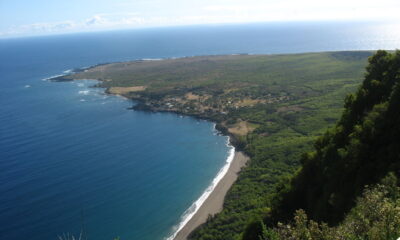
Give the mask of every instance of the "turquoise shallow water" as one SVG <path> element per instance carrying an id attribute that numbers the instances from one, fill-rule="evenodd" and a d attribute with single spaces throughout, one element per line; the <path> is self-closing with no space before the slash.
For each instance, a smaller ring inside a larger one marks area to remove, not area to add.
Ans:
<path id="1" fill-rule="evenodd" d="M 123 240 L 160 240 L 170 235 L 184 212 L 201 195 L 224 164 L 229 154 L 226 137 L 217 135 L 211 123 L 173 114 L 159 113 L 146 113 L 127 110 L 133 103 L 119 97 L 103 95 L 103 89 L 90 88 L 94 81 L 81 81 L 61 83 L 48 82 L 43 79 L 67 70 L 107 62 L 147 58 L 160 58 L 212 54 L 255 53 L 279 53 L 340 50 L 395 49 L 400 44 L 397 29 L 392 25 L 353 23 L 277 23 L 273 24 L 251 24 L 208 27 L 204 26 L 128 31 L 0 40 L 0 239 L 54 239 L 63 232 L 78 233 L 83 222 L 89 239 L 111 239 L 118 236 Z"/>

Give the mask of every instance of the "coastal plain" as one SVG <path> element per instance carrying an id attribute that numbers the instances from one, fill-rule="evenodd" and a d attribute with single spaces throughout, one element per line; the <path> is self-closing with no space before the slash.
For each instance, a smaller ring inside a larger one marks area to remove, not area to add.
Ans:
<path id="1" fill-rule="evenodd" d="M 196 239 L 233 240 L 239 238 L 249 220 L 259 217 L 270 208 L 272 199 L 283 179 L 298 169 L 299 165 L 297 161 L 302 153 L 311 149 L 313 141 L 338 119 L 343 109 L 343 99 L 348 93 L 353 92 L 362 80 L 367 59 L 374 52 L 366 51 L 348 51 L 281 55 L 243 55 L 205 56 L 158 60 L 141 60 L 98 65 L 83 71 L 53 79 L 60 81 L 87 79 L 95 79 L 101 82 L 95 86 L 106 88 L 107 93 L 120 95 L 136 101 L 132 108 L 136 110 L 163 112 L 173 112 L 209 120 L 215 122 L 222 133 L 230 136 L 231 142 L 238 151 L 243 151 L 250 159 L 240 173 L 236 182 L 225 191 L 218 193 L 218 201 L 224 200 L 223 209 L 218 207 L 210 212 L 199 210 L 198 214 L 192 218 L 194 223 L 197 217 L 203 219 L 193 224 L 189 223 L 181 239 Z M 207 200 L 203 208 L 210 209 L 221 204 Z"/>
<path id="2" fill-rule="evenodd" d="M 58 80 L 96 79 L 102 82 L 97 86 L 106 88 L 107 93 L 119 95 L 139 101 L 134 108 L 140 110 L 175 112 L 209 119 L 217 122 L 233 135 L 244 136 L 266 123 L 236 115 L 246 109 L 255 109 L 264 106 L 268 109 L 277 106 L 276 111 L 282 115 L 287 113 L 304 112 L 311 109 L 303 103 L 325 94 L 332 94 L 338 90 L 343 90 L 354 85 L 354 76 L 360 77 L 367 58 L 373 52 L 363 51 L 357 52 L 334 52 L 279 55 L 244 55 L 205 56 L 178 58 L 174 59 L 141 60 L 106 64 L 99 65 L 74 74 L 59 77 Z"/>

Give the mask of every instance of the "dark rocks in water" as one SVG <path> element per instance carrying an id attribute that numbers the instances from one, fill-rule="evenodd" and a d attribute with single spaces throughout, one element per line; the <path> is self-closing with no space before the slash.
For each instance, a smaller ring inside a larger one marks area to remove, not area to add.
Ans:
<path id="1" fill-rule="evenodd" d="M 65 76 L 60 76 L 49 78 L 48 80 L 56 82 L 67 82 L 75 80 L 73 79 L 68 77 L 71 75 L 63 75 Z"/>
<path id="2" fill-rule="evenodd" d="M 154 108 L 153 110 L 152 106 L 142 103 L 138 102 L 140 103 L 138 103 L 135 105 L 127 109 L 133 110 L 142 111 L 154 112 Z"/>

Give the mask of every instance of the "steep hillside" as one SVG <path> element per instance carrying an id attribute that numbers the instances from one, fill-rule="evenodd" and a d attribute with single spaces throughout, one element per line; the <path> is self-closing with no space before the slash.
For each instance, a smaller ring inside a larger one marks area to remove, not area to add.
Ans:
<path id="1" fill-rule="evenodd" d="M 399 174 L 400 164 L 400 51 L 392 54 L 379 50 L 374 56 L 370 58 L 365 79 L 356 93 L 347 96 L 345 102 L 345 110 L 335 127 L 329 130 L 314 143 L 314 150 L 301 156 L 302 168 L 292 180 L 290 184 L 283 185 L 278 189 L 279 193 L 274 200 L 275 206 L 266 218 L 266 223 L 273 227 L 278 221 L 287 223 L 292 217 L 296 210 L 301 209 L 313 220 L 325 222 L 332 226 L 338 225 L 356 204 L 356 199 L 363 193 L 365 186 L 378 183 L 390 172 Z M 257 224 L 251 224 L 244 235 L 244 240 L 258 239 L 260 228 Z"/>

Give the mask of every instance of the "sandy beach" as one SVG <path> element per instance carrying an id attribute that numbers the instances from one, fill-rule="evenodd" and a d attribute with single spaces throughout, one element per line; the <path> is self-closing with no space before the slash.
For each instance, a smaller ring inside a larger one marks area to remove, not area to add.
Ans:
<path id="1" fill-rule="evenodd" d="M 207 218 L 210 214 L 213 215 L 221 211 L 223 207 L 224 198 L 227 192 L 238 177 L 238 173 L 241 169 L 246 163 L 250 159 L 241 152 L 235 152 L 234 158 L 226 174 L 217 185 L 214 190 L 210 195 L 192 218 L 179 232 L 173 240 L 186 240 L 189 234 L 196 228 L 202 224 L 206 222 Z"/>

